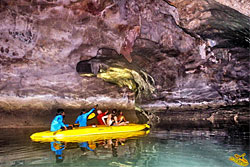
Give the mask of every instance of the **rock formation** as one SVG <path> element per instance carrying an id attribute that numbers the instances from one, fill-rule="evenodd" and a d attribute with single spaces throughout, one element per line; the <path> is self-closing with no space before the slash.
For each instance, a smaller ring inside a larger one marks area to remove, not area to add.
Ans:
<path id="1" fill-rule="evenodd" d="M 98 102 L 103 108 L 112 107 L 133 109 L 136 103 L 146 110 L 187 109 L 192 109 L 239 104 L 243 101 L 248 103 L 249 93 L 249 53 L 250 33 L 249 5 L 248 1 L 235 1 L 235 4 L 211 0 L 129 0 L 0 0 L 0 111 L 49 111 L 59 106 L 75 109 L 86 106 L 92 106 Z M 133 77 L 128 80 L 138 86 L 144 82 L 154 86 L 154 92 L 148 97 L 137 99 L 133 89 L 124 88 L 96 77 L 103 68 L 114 67 L 124 68 L 136 71 L 143 79 L 135 81 Z M 81 77 L 82 72 L 93 73 L 92 77 Z M 243 15 L 239 9 L 239 5 L 244 6 Z M 152 79 L 144 78 L 149 75 Z"/>

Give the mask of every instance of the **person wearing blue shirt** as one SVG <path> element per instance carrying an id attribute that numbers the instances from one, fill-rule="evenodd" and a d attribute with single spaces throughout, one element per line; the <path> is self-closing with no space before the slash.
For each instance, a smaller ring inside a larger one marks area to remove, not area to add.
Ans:
<path id="1" fill-rule="evenodd" d="M 64 110 L 62 109 L 58 109 L 57 112 L 56 116 L 53 120 L 51 124 L 51 126 L 50 131 L 54 132 L 55 131 L 60 130 L 58 129 L 65 128 L 63 129 L 67 130 L 68 125 L 66 125 L 63 123 L 63 119 L 65 115 Z"/>
<path id="2" fill-rule="evenodd" d="M 83 109 L 79 116 L 77 118 L 75 122 L 75 124 L 79 124 L 79 127 L 82 127 L 87 126 L 87 117 L 96 109 L 98 105 L 96 105 L 96 108 L 92 108 L 89 112 L 86 113 L 85 109 Z"/>
<path id="3" fill-rule="evenodd" d="M 55 142 L 50 142 L 51 148 L 52 151 L 55 152 L 56 158 L 56 163 L 61 163 L 63 160 L 63 154 L 62 156 L 63 152 L 62 151 L 64 150 L 66 146 L 65 144 L 58 141 L 53 141 Z"/>

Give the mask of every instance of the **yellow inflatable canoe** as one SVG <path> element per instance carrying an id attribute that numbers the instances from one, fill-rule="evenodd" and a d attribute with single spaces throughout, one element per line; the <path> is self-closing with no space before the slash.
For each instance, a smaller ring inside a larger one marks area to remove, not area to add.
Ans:
<path id="1" fill-rule="evenodd" d="M 128 132 L 111 133 L 103 134 L 88 135 L 78 136 L 69 137 L 59 138 L 52 138 L 54 137 L 48 138 L 33 138 L 32 141 L 39 142 L 51 142 L 55 141 L 66 142 L 77 142 L 77 143 L 93 141 L 100 141 L 108 139 L 124 139 L 134 137 L 141 137 L 146 135 L 151 131 L 147 130 L 148 131 L 140 130 L 142 131 Z"/>
<path id="2" fill-rule="evenodd" d="M 63 130 L 65 131 L 60 130 L 55 132 L 47 131 L 35 133 L 30 136 L 30 137 L 33 141 L 46 142 L 58 141 L 71 142 L 75 142 L 94 141 L 108 139 L 122 138 L 126 138 L 135 136 L 139 136 L 147 134 L 150 131 L 143 131 L 141 130 L 149 129 L 149 125 L 145 124 L 127 124 L 129 125 L 121 126 L 112 126 L 98 125 L 95 127 L 92 126 L 82 127 L 73 128 L 72 130 Z"/>

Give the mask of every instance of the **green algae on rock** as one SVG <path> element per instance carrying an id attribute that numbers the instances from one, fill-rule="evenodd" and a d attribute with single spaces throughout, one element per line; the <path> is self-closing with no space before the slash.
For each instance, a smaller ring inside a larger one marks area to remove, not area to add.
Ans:
<path id="1" fill-rule="evenodd" d="M 144 95 L 148 96 L 149 95 L 153 93 L 155 89 L 153 85 L 154 85 L 154 81 L 152 77 L 144 71 L 140 70 L 140 72 L 126 68 L 118 67 L 110 67 L 106 70 L 102 69 L 100 69 L 100 72 L 96 75 L 97 77 L 102 79 L 105 81 L 116 84 L 120 87 L 126 87 L 126 86 L 131 90 L 136 93 L 136 97 L 139 98 L 140 98 Z M 82 76 L 96 76 L 93 74 L 86 73 L 84 74 L 79 74 Z"/>

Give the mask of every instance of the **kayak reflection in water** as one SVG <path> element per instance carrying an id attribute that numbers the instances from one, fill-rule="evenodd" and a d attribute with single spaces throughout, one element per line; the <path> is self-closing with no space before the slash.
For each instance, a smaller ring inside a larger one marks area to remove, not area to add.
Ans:
<path id="1" fill-rule="evenodd" d="M 85 151 L 87 149 L 91 151 L 94 151 L 94 149 L 91 149 L 89 146 L 88 142 L 83 142 L 79 143 L 79 145 L 82 151 Z"/>
<path id="2" fill-rule="evenodd" d="M 55 152 L 56 158 L 56 163 L 61 163 L 63 162 L 63 158 L 62 151 L 65 149 L 66 145 L 65 143 L 62 143 L 58 141 L 54 141 L 56 142 L 50 142 L 51 148 L 52 151 Z"/>
<path id="3" fill-rule="evenodd" d="M 112 151 L 112 155 L 113 157 L 117 157 L 118 155 L 117 149 L 119 145 L 125 146 L 124 145 L 126 144 L 124 144 L 126 140 L 127 139 L 108 139 L 106 140 L 105 140 L 103 144 L 104 146 L 104 148 L 109 149 Z"/>

